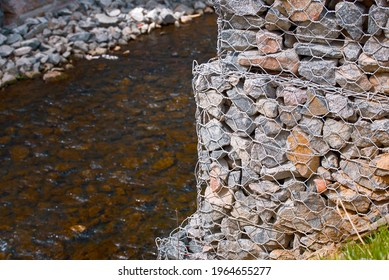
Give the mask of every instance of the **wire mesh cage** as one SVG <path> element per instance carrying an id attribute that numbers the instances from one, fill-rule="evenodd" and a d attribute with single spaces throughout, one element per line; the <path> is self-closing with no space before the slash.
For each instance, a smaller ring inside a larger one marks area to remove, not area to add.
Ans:
<path id="1" fill-rule="evenodd" d="M 207 63 L 193 66 L 193 89 L 197 105 L 198 163 L 196 171 L 198 194 L 198 210 L 168 237 L 156 240 L 160 259 L 304 259 L 327 254 L 329 249 L 340 242 L 361 236 L 389 222 L 389 2 L 385 0 L 334 1 L 329 0 L 214 0 L 214 5 L 218 15 L 218 56 Z"/>

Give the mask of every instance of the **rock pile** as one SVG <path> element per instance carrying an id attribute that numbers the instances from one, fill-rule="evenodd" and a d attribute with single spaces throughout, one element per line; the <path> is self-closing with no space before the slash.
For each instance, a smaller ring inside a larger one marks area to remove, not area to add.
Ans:
<path id="1" fill-rule="evenodd" d="M 19 78 L 31 78 L 51 70 L 58 72 L 60 66 L 69 67 L 72 57 L 79 57 L 101 55 L 118 46 L 127 44 L 131 40 L 136 39 L 139 35 L 147 33 L 156 28 L 169 24 L 174 24 L 178 25 L 189 21 L 196 16 L 212 10 L 206 1 L 194 1 L 190 0 L 176 1 L 158 1 L 152 0 L 148 1 L 126 0 L 79 0 L 54 13 L 46 13 L 43 17 L 27 18 L 24 23 L 18 26 L 11 26 L 2 28 L 0 34 L 0 87 L 14 82 Z"/>
<path id="2" fill-rule="evenodd" d="M 380 225 L 389 223 L 389 105 L 388 90 L 389 60 L 388 29 L 389 5 L 387 1 L 363 1 L 279 0 L 247 1 L 220 0 L 215 3 L 221 22 L 219 33 L 219 59 L 194 67 L 193 86 L 198 107 L 197 116 L 199 143 L 199 163 L 197 171 L 199 194 L 199 210 L 168 238 L 160 240 L 160 258 L 221 259 L 302 259 L 310 257 L 324 247 L 373 230 Z"/>

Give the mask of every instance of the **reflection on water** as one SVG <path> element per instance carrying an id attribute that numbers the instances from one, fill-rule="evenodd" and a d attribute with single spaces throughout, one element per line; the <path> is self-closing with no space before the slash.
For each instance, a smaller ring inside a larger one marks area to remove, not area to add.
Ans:
<path id="1" fill-rule="evenodd" d="M 196 192 L 194 174 L 197 138 L 194 123 L 195 104 L 191 88 L 191 67 L 193 58 L 202 63 L 215 55 L 216 17 L 208 15 L 180 28 L 169 27 L 155 32 L 129 44 L 130 54 L 114 61 L 104 60 L 78 61 L 68 80 L 57 83 L 45 84 L 39 80 L 22 82 L 0 92 L 0 259 L 153 259 L 157 256 L 154 239 L 159 236 L 165 236 L 183 219 L 195 210 Z"/>

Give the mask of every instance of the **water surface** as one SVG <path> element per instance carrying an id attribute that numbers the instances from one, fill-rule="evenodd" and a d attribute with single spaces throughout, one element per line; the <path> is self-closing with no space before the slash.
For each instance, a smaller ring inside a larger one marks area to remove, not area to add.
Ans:
<path id="1" fill-rule="evenodd" d="M 204 62 L 216 55 L 216 16 L 206 15 L 187 25 L 177 28 L 171 26 L 142 37 L 115 54 L 120 56 L 119 60 L 107 60 L 77 61 L 74 69 L 68 72 L 69 78 L 64 81 L 46 84 L 40 80 L 24 81 L 0 91 L 0 259 L 156 259 L 155 237 L 165 236 L 187 216 L 196 210 L 196 194 L 194 171 L 197 158 L 196 147 L 197 139 L 194 122 L 195 106 L 191 86 L 191 68 L 193 59 Z M 129 55 L 119 55 L 126 49 L 130 50 Z"/>

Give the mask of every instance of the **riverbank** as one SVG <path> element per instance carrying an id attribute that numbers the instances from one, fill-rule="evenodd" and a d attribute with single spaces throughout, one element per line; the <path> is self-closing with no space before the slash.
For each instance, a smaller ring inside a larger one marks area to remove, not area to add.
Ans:
<path id="1" fill-rule="evenodd" d="M 0 36 L 0 89 L 21 79 L 41 77 L 46 81 L 58 80 L 63 78 L 65 70 L 73 68 L 72 60 L 76 58 L 97 59 L 116 59 L 115 55 L 108 55 L 111 50 L 119 51 L 121 45 L 125 45 L 132 40 L 136 40 L 138 36 L 149 33 L 153 30 L 168 25 L 173 24 L 180 26 L 205 13 L 213 12 L 209 1 L 194 1 L 190 0 L 172 1 L 146 1 L 100 0 L 79 0 L 54 13 L 47 13 L 41 17 L 29 18 L 21 25 L 1 29 Z"/>

